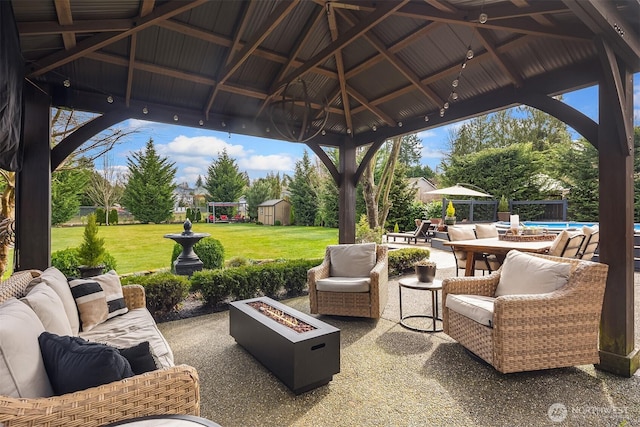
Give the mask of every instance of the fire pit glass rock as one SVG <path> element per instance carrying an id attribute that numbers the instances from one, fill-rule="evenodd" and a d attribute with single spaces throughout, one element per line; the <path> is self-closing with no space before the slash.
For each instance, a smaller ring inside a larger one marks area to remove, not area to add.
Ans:
<path id="1" fill-rule="evenodd" d="M 211 235 L 208 233 L 195 233 L 191 231 L 192 225 L 191 221 L 188 219 L 183 223 L 184 231 L 179 234 L 168 234 L 164 235 L 165 238 L 169 238 L 180 244 L 183 248 L 181 253 L 173 263 L 176 274 L 191 276 L 195 271 L 199 271 L 203 269 L 203 263 L 193 250 L 193 246 L 203 238 Z"/>

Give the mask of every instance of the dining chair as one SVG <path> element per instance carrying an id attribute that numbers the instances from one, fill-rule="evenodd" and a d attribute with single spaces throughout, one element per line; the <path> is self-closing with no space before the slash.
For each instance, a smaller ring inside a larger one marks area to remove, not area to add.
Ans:
<path id="1" fill-rule="evenodd" d="M 447 232 L 449 241 L 471 240 L 476 239 L 476 235 L 474 229 L 470 227 L 461 227 L 449 226 Z M 452 250 L 456 264 L 456 276 L 459 276 L 459 269 L 466 269 L 467 251 L 458 251 Z M 475 260 L 474 270 L 482 271 L 484 276 L 485 271 L 490 273 L 492 269 L 487 259 L 483 257 L 484 258 Z M 497 265 L 496 269 L 500 267 Z"/>
<path id="2" fill-rule="evenodd" d="M 475 224 L 475 234 L 478 239 L 489 238 L 497 238 L 499 234 L 497 227 L 493 224 Z M 483 256 L 489 268 L 489 272 L 495 271 L 502 266 L 496 255 L 484 253 Z"/>
<path id="3" fill-rule="evenodd" d="M 566 230 L 563 230 L 556 238 L 553 242 L 549 250 L 548 254 L 552 256 L 571 258 L 579 258 L 580 249 L 585 238 L 585 235 L 580 231 L 570 233 Z"/>
<path id="4" fill-rule="evenodd" d="M 599 243 L 599 227 L 596 225 L 592 227 L 584 226 L 583 231 L 585 237 L 579 252 L 578 257 L 579 258 L 590 261 L 593 257 L 598 247 Z"/>

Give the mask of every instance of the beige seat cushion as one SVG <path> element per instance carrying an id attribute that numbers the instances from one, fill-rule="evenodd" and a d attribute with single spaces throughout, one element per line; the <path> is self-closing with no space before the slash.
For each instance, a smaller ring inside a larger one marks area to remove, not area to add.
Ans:
<path id="1" fill-rule="evenodd" d="M 447 230 L 450 242 L 451 241 L 471 240 L 476 239 L 475 231 L 471 228 L 467 227 L 461 227 L 449 226 Z M 455 256 L 458 261 L 465 261 L 467 254 L 465 251 L 455 251 Z M 482 263 L 485 267 L 486 269 L 486 264 Z"/>
<path id="2" fill-rule="evenodd" d="M 159 330 L 152 316 L 146 308 L 131 309 L 125 314 L 112 318 L 96 326 L 88 332 L 81 332 L 80 336 L 89 341 L 97 342 L 113 346 L 117 348 L 128 348 L 148 340 L 151 348 L 163 367 L 170 367 L 174 365 L 173 354 L 166 340 Z"/>
<path id="3" fill-rule="evenodd" d="M 330 276 L 337 277 L 369 277 L 371 271 L 376 263 L 376 243 L 366 243 L 364 244 L 354 244 L 332 245 L 328 247 L 330 254 Z"/>
<path id="4" fill-rule="evenodd" d="M 498 237 L 499 233 L 495 225 L 493 224 L 476 224 L 475 227 L 476 235 L 478 239 L 487 238 Z"/>
<path id="5" fill-rule="evenodd" d="M 12 297 L 0 306 L 0 395 L 25 398 L 44 397 L 49 397 L 53 395 L 53 390 L 49 381 L 42 357 L 38 340 L 39 335 L 44 331 L 44 327 L 34 312 L 25 304 Z"/>
<path id="6" fill-rule="evenodd" d="M 525 294 L 540 294 L 554 291 L 564 286 L 568 281 L 571 270 L 571 265 L 567 263 L 558 262 L 537 257 L 514 250 L 512 250 L 507 255 L 503 264 L 501 274 L 495 295 L 496 297 L 504 295 Z"/>
<path id="7" fill-rule="evenodd" d="M 80 322 L 77 307 L 66 278 L 59 270 L 54 267 L 49 267 L 38 277 L 32 280 L 30 287 L 34 286 L 39 283 L 45 283 L 54 290 L 61 300 L 71 328 L 72 335 L 77 336 L 80 328 Z"/>
<path id="8" fill-rule="evenodd" d="M 317 291 L 336 292 L 369 292 L 370 288 L 370 277 L 331 277 L 317 280 L 316 287 Z"/>
<path id="9" fill-rule="evenodd" d="M 446 307 L 454 311 L 483 325 L 492 327 L 493 323 L 493 315 L 495 298 L 486 296 L 472 295 L 448 294 L 447 299 L 445 303 Z"/>
<path id="10" fill-rule="evenodd" d="M 41 321 L 46 331 L 57 335 L 66 336 L 72 335 L 72 331 L 62 301 L 55 291 L 44 283 L 39 283 L 31 289 L 27 295 L 20 300 L 31 308 Z"/>

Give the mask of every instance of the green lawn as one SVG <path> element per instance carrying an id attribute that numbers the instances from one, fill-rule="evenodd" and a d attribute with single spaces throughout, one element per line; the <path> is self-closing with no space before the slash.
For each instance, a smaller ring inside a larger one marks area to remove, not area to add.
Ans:
<path id="1" fill-rule="evenodd" d="M 225 250 L 225 260 L 237 256 L 253 259 L 266 259 L 283 258 L 287 259 L 310 258 L 323 258 L 326 245 L 338 243 L 338 230 L 334 228 L 283 226 L 258 226 L 254 224 L 208 224 L 194 224 L 192 231 L 210 234 L 221 242 Z M 168 267 L 174 242 L 162 236 L 171 233 L 179 233 L 183 231 L 182 224 L 166 224 L 154 225 L 143 225 L 100 226 L 98 236 L 105 239 L 105 247 L 117 260 L 117 270 L 120 274 Z M 70 227 L 52 228 L 52 252 L 62 249 L 79 246 L 82 240 L 84 227 Z"/>

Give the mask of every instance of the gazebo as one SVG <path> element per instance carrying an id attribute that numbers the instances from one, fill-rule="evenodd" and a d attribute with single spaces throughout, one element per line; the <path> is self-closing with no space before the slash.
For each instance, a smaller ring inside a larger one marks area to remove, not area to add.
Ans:
<path id="1" fill-rule="evenodd" d="M 185 125 L 306 144 L 324 162 L 340 190 L 339 241 L 346 244 L 355 240 L 355 188 L 366 165 L 386 139 L 439 126 L 523 103 L 535 107 L 569 124 L 599 150 L 601 243 L 600 260 L 610 266 L 601 327 L 601 369 L 631 376 L 640 360 L 634 343 L 633 242 L 633 73 L 640 70 L 639 2 L 628 0 L 569 0 L 540 2 L 529 0 L 467 0 L 307 1 L 123 0 L 116 2 L 90 2 L 79 0 L 14 0 L 0 3 L 2 95 L 0 99 L 0 168 L 17 171 L 16 242 L 16 269 L 45 268 L 50 262 L 50 173 L 87 138 L 127 118 Z M 55 146 L 50 148 L 50 106 L 90 111 L 102 114 Z M 592 85 L 599 85 L 599 119 L 597 123 L 552 96 Z M 333 163 L 323 147 L 339 148 L 339 163 Z M 360 147 L 367 150 L 359 164 L 355 155 Z"/>

